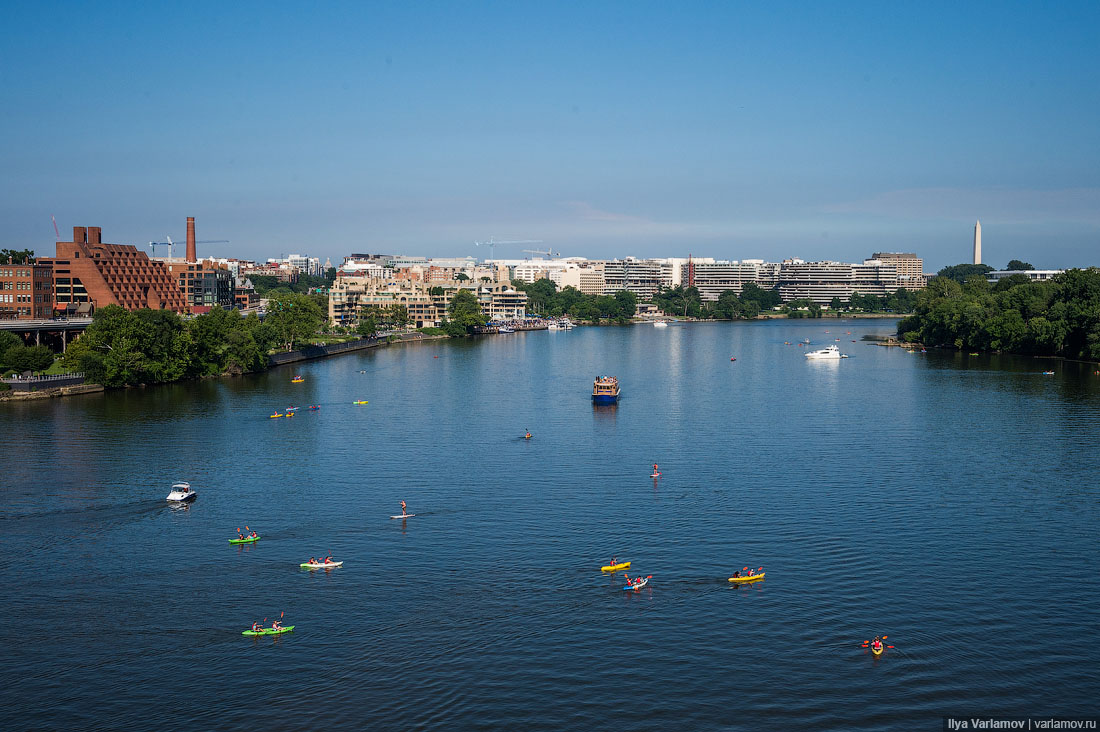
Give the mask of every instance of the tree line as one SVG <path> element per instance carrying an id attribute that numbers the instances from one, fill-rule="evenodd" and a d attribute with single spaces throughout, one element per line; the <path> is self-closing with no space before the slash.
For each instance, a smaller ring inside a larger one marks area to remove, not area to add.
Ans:
<path id="1" fill-rule="evenodd" d="M 653 299 L 663 312 L 694 318 L 727 320 L 750 319 L 757 317 L 761 312 L 780 307 L 782 312 L 793 318 L 817 318 L 822 316 L 823 308 L 812 300 L 806 299 L 793 300 L 784 304 L 777 289 L 765 289 L 754 283 L 745 283 L 740 294 L 733 290 L 727 290 L 721 293 L 716 301 L 703 301 L 697 288 L 679 286 L 672 288 L 661 288 Z M 915 303 L 915 292 L 900 288 L 895 292 L 883 297 L 853 293 L 847 301 L 834 297 L 828 308 L 833 311 L 886 312 L 910 312 Z"/>
<path id="2" fill-rule="evenodd" d="M 1100 360 L 1100 268 L 1071 269 L 1048 281 L 1031 281 L 1024 275 L 1012 275 L 990 285 L 984 273 L 971 273 L 961 283 L 951 276 L 936 276 L 918 296 L 914 314 L 899 323 L 898 332 L 906 341 L 980 351 L 992 351 L 1093 360 Z"/>
<path id="3" fill-rule="evenodd" d="M 579 320 L 598 322 L 605 319 L 617 322 L 627 322 L 635 315 L 638 299 L 636 294 L 625 289 L 612 295 L 594 295 L 584 294 L 575 288 L 568 286 L 559 291 L 556 284 L 550 279 L 539 279 L 532 283 L 528 283 L 521 280 L 513 280 L 512 285 L 518 290 L 526 292 L 528 299 L 527 307 L 528 312 L 549 317 L 559 317 L 568 316 Z"/>
<path id="4" fill-rule="evenodd" d="M 61 361 L 68 368 L 85 372 L 87 381 L 111 387 L 140 384 L 165 383 L 184 379 L 259 371 L 267 367 L 267 354 L 276 347 L 290 350 L 318 332 L 326 322 L 326 316 L 313 296 L 288 293 L 269 298 L 267 314 L 262 321 L 255 313 L 244 316 L 238 311 L 214 308 L 208 313 L 185 319 L 172 311 L 144 309 L 132 311 L 113 305 L 98 309 L 85 333 L 68 348 Z"/>

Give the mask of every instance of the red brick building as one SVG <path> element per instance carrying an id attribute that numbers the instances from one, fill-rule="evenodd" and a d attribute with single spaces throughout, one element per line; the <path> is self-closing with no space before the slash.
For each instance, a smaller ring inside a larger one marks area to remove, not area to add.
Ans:
<path id="1" fill-rule="evenodd" d="M 51 265 L 42 263 L 12 264 L 9 260 L 8 264 L 0 263 L 0 319 L 49 319 L 53 314 L 54 285 Z"/>
<path id="2" fill-rule="evenodd" d="M 144 308 L 167 309 L 183 313 L 188 308 L 183 294 L 165 264 L 153 260 L 133 246 L 101 243 L 101 227 L 73 227 L 73 242 L 56 242 L 56 258 L 39 258 L 39 263 L 52 265 L 54 285 L 55 306 L 63 309 L 70 303 L 91 303 L 97 308 L 112 304 L 131 310 Z"/>

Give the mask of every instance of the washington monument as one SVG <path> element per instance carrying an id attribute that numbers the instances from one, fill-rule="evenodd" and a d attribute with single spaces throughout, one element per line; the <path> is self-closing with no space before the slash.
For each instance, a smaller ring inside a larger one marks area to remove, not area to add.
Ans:
<path id="1" fill-rule="evenodd" d="M 981 229 L 980 220 L 976 220 L 974 231 L 973 252 L 973 264 L 981 264 Z"/>

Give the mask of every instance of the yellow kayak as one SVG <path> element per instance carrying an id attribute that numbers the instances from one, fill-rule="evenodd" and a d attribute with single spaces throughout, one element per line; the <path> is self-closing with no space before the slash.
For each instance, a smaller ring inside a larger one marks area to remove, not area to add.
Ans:
<path id="1" fill-rule="evenodd" d="M 734 577 L 727 578 L 730 583 L 740 584 L 752 582 L 764 579 L 766 573 L 764 572 L 750 576 Z"/>
<path id="2" fill-rule="evenodd" d="M 358 401 L 353 401 L 353 404 L 358 405 L 363 405 L 368 404 L 368 401 L 364 400 L 356 400 Z"/>
<path id="3" fill-rule="evenodd" d="M 269 415 L 269 418 L 273 419 L 275 418 L 279 418 L 285 416 L 282 414 L 277 413 L 275 414 Z"/>
<path id="4" fill-rule="evenodd" d="M 617 571 L 623 569 L 629 568 L 632 563 L 628 561 L 612 565 L 603 566 L 599 569 L 604 572 L 609 572 Z"/>

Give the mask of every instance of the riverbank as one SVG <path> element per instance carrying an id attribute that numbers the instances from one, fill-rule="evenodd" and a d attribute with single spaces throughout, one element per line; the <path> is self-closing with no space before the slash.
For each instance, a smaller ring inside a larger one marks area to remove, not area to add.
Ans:
<path id="1" fill-rule="evenodd" d="M 23 401 L 53 398 L 67 396 L 103 392 L 106 388 L 99 384 L 81 384 L 69 386 L 52 387 L 34 391 L 12 390 L 0 391 L 0 401 Z"/>

